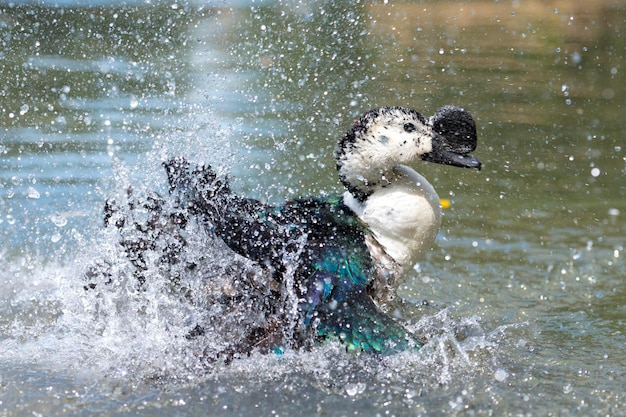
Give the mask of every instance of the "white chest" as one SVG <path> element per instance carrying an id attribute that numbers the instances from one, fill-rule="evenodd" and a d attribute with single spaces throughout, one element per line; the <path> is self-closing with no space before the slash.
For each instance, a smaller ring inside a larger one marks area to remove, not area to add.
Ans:
<path id="1" fill-rule="evenodd" d="M 365 202 L 360 203 L 349 193 L 344 194 L 344 201 L 368 226 L 377 242 L 384 250 L 385 254 L 392 258 L 402 270 L 413 267 L 423 254 L 432 246 L 441 224 L 441 211 L 439 197 L 432 186 L 426 179 L 410 168 L 399 164 L 393 169 L 395 176 L 387 186 L 378 188 Z M 375 258 L 377 254 L 371 253 Z"/>

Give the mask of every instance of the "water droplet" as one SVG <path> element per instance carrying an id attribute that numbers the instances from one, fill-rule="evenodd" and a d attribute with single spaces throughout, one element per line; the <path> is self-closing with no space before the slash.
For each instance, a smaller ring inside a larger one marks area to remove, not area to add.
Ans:
<path id="1" fill-rule="evenodd" d="M 366 388 L 366 384 L 364 383 L 348 383 L 346 386 L 346 393 L 350 396 L 355 396 L 355 395 L 363 393 Z"/>
<path id="2" fill-rule="evenodd" d="M 40 194 L 35 188 L 31 187 L 29 187 L 27 191 L 27 198 L 38 199 L 40 198 Z"/>
<path id="3" fill-rule="evenodd" d="M 65 215 L 56 213 L 50 216 L 49 219 L 58 227 L 63 227 L 68 224 L 67 223 L 67 218 Z"/>
<path id="4" fill-rule="evenodd" d="M 494 379 L 497 381 L 501 382 L 505 381 L 508 376 L 508 375 L 507 371 L 501 368 L 498 368 L 494 373 Z"/>

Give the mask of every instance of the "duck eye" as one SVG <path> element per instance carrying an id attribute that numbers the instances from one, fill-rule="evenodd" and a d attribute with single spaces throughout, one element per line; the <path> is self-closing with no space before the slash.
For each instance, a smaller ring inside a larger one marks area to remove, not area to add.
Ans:
<path id="1" fill-rule="evenodd" d="M 416 126 L 412 123 L 405 123 L 403 127 L 406 132 L 412 132 L 416 131 Z"/>

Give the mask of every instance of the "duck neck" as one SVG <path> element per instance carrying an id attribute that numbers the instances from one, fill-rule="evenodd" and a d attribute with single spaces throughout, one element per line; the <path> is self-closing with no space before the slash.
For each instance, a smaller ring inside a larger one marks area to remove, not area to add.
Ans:
<path id="1" fill-rule="evenodd" d="M 353 197 L 361 203 L 363 203 L 378 190 L 392 185 L 396 182 L 397 176 L 392 169 L 383 170 L 383 168 L 371 168 L 367 171 L 363 170 L 359 175 L 353 177 L 349 176 L 339 176 L 342 182 L 352 197 Z"/>

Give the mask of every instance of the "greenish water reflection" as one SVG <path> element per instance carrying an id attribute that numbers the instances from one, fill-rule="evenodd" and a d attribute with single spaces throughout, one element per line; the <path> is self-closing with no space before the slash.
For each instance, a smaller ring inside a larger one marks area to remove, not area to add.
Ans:
<path id="1" fill-rule="evenodd" d="M 3 6 L 0 12 L 0 32 L 2 39 L 2 102 L 0 117 L 0 126 L 11 128 L 22 126 L 35 126 L 44 130 L 77 132 L 92 131 L 99 126 L 94 119 L 105 103 L 131 112 L 146 99 L 166 101 L 168 97 L 182 97 L 190 88 L 187 77 L 189 63 L 186 30 L 191 18 L 187 13 L 166 6 L 117 8 L 103 7 L 86 8 L 25 6 L 17 7 Z"/>

